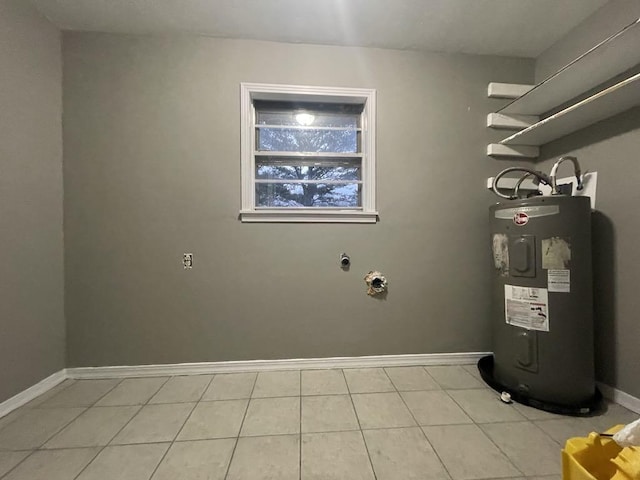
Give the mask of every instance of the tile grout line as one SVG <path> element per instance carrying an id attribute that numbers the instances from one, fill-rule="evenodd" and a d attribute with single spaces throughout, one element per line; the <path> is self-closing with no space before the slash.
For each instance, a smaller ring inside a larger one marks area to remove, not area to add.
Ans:
<path id="1" fill-rule="evenodd" d="M 75 382 L 68 387 L 62 390 L 38 405 L 33 407 L 33 409 L 44 410 L 63 408 L 77 408 L 84 407 L 87 409 L 94 407 L 97 403 L 114 390 L 125 380 L 124 378 L 120 379 L 113 378 L 109 379 L 95 379 L 75 380 Z M 53 399 L 65 391 L 71 386 L 79 384 L 83 382 L 100 381 L 104 381 L 107 380 L 119 380 L 103 394 L 98 397 L 94 402 L 87 405 L 81 405 L 75 406 L 71 405 L 67 406 L 63 406 L 43 407 L 44 404 Z"/>
<path id="2" fill-rule="evenodd" d="M 468 423 L 466 424 L 447 424 L 425 425 L 395 426 L 397 427 L 370 427 L 361 430 L 363 431 L 400 430 L 406 430 L 426 427 L 448 427 L 469 426 L 473 424 Z M 239 438 L 237 436 L 223 436 L 225 437 L 206 438 L 192 439 L 176 440 L 172 443 L 178 443 L 203 442 L 215 440 L 226 440 Z M 304 434 L 340 433 L 353 432 L 359 432 L 361 428 L 351 428 L 353 429 L 331 430 L 327 430 L 308 432 Z M 118 447 L 152 444 L 164 444 L 172 442 L 166 441 L 153 441 L 141 443 L 111 444 L 106 446 Z M 267 433 L 269 434 L 252 435 L 241 437 L 240 438 L 258 438 L 280 436 L 286 436 L 290 437 L 297 434 L 287 433 Z M 83 446 L 81 447 L 63 447 L 41 450 L 46 452 L 57 451 L 100 448 L 95 446 L 91 447 Z M 2 453 L 9 453 L 30 452 L 27 450 L 17 450 L 13 451 L 5 451 Z M 496 425 L 495 422 L 490 424 L 484 424 L 478 425 Z M 514 422 L 517 423 L 524 423 L 522 422 Z"/>
<path id="3" fill-rule="evenodd" d="M 544 422 L 555 421 L 558 419 L 544 419 L 542 420 L 528 420 L 532 423 L 550 438 L 559 448 L 563 448 L 564 444 L 561 443 L 554 438 L 545 430 L 537 423 Z"/>
<path id="4" fill-rule="evenodd" d="M 303 435 L 330 433 L 341 433 L 363 431 L 374 431 L 389 430 L 408 429 L 436 427 L 453 427 L 470 426 L 474 425 L 470 423 L 462 424 L 448 424 L 422 425 L 399 426 L 391 427 L 387 426 L 383 427 L 371 427 L 362 429 L 358 428 L 331 430 L 326 430 L 305 432 Z M 223 437 L 206 438 L 183 440 L 176 440 L 175 443 L 183 443 L 225 439 L 234 439 L 239 437 L 233 436 L 227 436 Z M 238 438 L 257 438 L 277 436 L 288 436 L 290 437 L 297 434 L 287 433 L 263 433 L 265 434 L 243 436 Z M 64 450 L 82 448 L 92 448 L 90 447 L 76 447 L 70 448 L 65 448 L 50 449 L 53 450 Z M 145 442 L 154 444 L 169 443 L 166 441 L 154 441 L 152 442 Z M 141 445 L 139 444 L 120 444 L 112 446 Z M 492 425 L 493 424 L 482 424 L 477 426 Z"/>
<path id="5" fill-rule="evenodd" d="M 445 392 L 451 399 L 470 419 L 473 423 L 471 424 L 476 427 L 498 450 L 505 458 L 515 469 L 517 471 L 524 475 L 524 474 L 514 463 L 511 459 L 485 432 L 481 427 L 482 424 L 476 421 L 466 409 L 451 395 L 449 393 L 446 389 Z M 523 419 L 527 420 L 525 417 L 516 410 L 517 413 L 521 415 Z M 497 423 L 507 423 L 505 422 L 494 422 Z M 463 390 L 464 389 L 459 389 L 456 391 Z M 493 394 L 496 392 L 492 390 Z M 496 398 L 500 398 L 499 396 Z"/>
<path id="6" fill-rule="evenodd" d="M 190 440 L 176 440 L 175 443 L 186 443 L 190 442 L 229 439 L 241 438 L 242 439 L 286 436 L 290 437 L 296 435 L 291 433 L 267 433 L 263 434 L 242 436 L 242 437 L 231 436 L 211 438 L 205 438 Z M 327 430 L 308 432 L 306 432 L 302 435 L 313 435 L 327 433 L 337 433 L 356 432 L 360 431 L 360 428 L 351 428 L 353 429 L 335 430 Z M 391 427 L 379 427 L 362 429 L 362 431 L 376 431 L 394 429 L 403 429 L 420 428 L 414 425 L 413 426 Z M 147 443 L 159 444 L 168 442 L 164 441 L 156 441 Z M 435 425 L 438 426 L 457 426 L 461 424 L 448 424 L 446 425 Z M 133 445 L 137 445 L 135 444 L 125 444 L 116 446 Z M 79 447 L 83 449 L 88 447 Z M 64 449 L 55 449 L 59 451 Z"/>
<path id="7" fill-rule="evenodd" d="M 41 449 L 45 444 L 75 421 L 81 416 L 91 409 L 121 406 L 119 405 L 111 405 L 101 406 L 97 404 L 104 399 L 104 398 L 120 386 L 128 378 L 123 378 L 93 403 L 79 414 L 64 425 L 60 429 L 54 433 L 38 447 L 33 450 L 21 450 L 28 452 L 27 456 L 23 459 L 11 469 L 3 474 L 0 478 L 5 478 L 9 475 L 32 455 L 38 451 L 50 451 L 71 449 L 84 448 L 93 448 L 91 447 L 68 447 L 49 449 Z M 534 420 L 529 418 L 525 415 L 518 411 L 522 418 L 515 420 L 510 420 L 486 422 L 480 423 L 470 417 L 471 424 L 477 426 L 481 431 L 485 437 L 489 438 L 490 442 L 503 454 L 516 471 L 521 471 L 515 465 L 511 459 L 489 436 L 484 430 L 485 425 L 525 422 L 532 424 L 546 436 L 550 438 L 552 444 L 560 444 L 553 437 L 536 424 L 559 420 L 568 418 L 564 416 L 558 418 Z M 203 403 L 218 401 L 219 400 L 202 400 L 205 394 L 218 374 L 214 374 L 205 388 L 184 422 L 178 433 L 171 442 L 146 442 L 142 444 L 162 444 L 171 443 L 151 474 L 151 476 L 155 475 L 159 467 L 164 460 L 169 450 L 177 443 L 184 442 L 177 440 L 177 438 L 197 406 Z M 339 369 L 342 373 L 350 400 L 358 423 L 358 430 L 338 430 L 326 432 L 308 432 L 311 433 L 335 433 L 349 431 L 360 431 L 368 453 L 371 466 L 373 467 L 364 435 L 364 431 L 368 430 L 401 429 L 416 428 L 415 426 L 399 427 L 383 427 L 362 429 L 353 400 L 353 396 L 346 381 L 346 377 L 344 369 Z M 108 446 L 112 446 L 113 439 L 135 418 L 139 415 L 143 407 L 148 405 L 151 400 L 164 385 L 176 376 L 170 376 L 158 388 L 155 393 L 151 394 L 148 400 L 135 412 L 133 416 L 115 435 L 108 444 L 99 449 L 98 453 L 94 456 L 74 478 L 78 478 L 103 450 Z M 300 470 L 300 478 L 302 478 L 302 402 L 303 398 L 302 391 L 302 375 L 304 370 L 298 370 L 300 383 L 299 387 L 300 409 L 300 430 L 299 434 L 300 442 L 300 456 L 299 460 Z M 385 367 L 381 367 L 393 385 L 395 393 L 399 394 L 405 406 L 415 421 L 415 417 L 413 413 L 402 396 L 402 392 L 438 391 L 433 389 L 423 390 L 400 390 L 390 377 Z M 241 424 L 241 428 L 245 421 L 249 405 L 253 395 L 257 382 L 259 372 L 248 372 L 255 373 L 255 377 Z M 444 391 L 449 398 L 464 411 L 466 412 L 452 396 L 451 392 L 463 390 L 469 391 L 474 390 L 482 390 L 478 388 L 450 389 L 439 388 L 440 391 Z M 239 439 L 239 434 L 234 437 L 223 437 L 230 439 L 235 439 L 236 441 L 228 461 L 226 477 L 228 476 Z M 54 398 L 75 384 L 71 383 L 63 388 L 50 398 Z M 416 420 L 416 423 L 429 444 L 431 445 L 421 425 Z M 272 436 L 277 434 L 253 435 L 246 438 Z M 447 472 L 446 467 L 438 455 L 434 447 L 433 451 Z M 328 396 L 332 394 L 323 394 L 307 395 L 308 397 L 321 396 Z M 39 405 L 29 408 L 32 409 L 47 410 L 47 408 L 40 408 Z M 432 425 L 435 426 L 442 426 L 459 425 L 457 424 L 445 424 L 441 425 Z M 176 404 L 192 403 L 190 402 L 170 402 Z M 198 439 L 192 441 L 207 441 L 212 439 Z M 20 417 L 15 418 L 17 419 L 10 421 L 7 425 L 11 424 Z M 365 392 L 368 393 L 390 393 L 388 392 Z M 276 397 L 263 397 L 266 398 L 287 398 L 275 396 Z M 74 408 L 69 406 L 65 407 L 56 407 L 59 408 Z M 118 446 L 131 445 L 136 444 L 124 444 Z M 76 382 L 81 382 L 85 380 L 79 380 Z M 420 367 L 426 370 L 425 366 Z M 334 394 L 338 396 L 344 394 Z M 163 404 L 153 404 L 157 406 Z M 16 450 L 9 450 L 10 451 L 16 452 Z M 439 385 L 436 381 L 434 384 Z M 471 372 L 467 372 L 472 376 Z M 375 477 L 375 469 L 373 472 Z"/>
<path id="8" fill-rule="evenodd" d="M 477 426 L 482 432 L 498 449 L 517 470 L 522 473 L 523 476 L 528 477 L 530 475 L 525 474 L 515 463 L 507 453 L 502 450 L 502 449 L 482 427 L 483 424 L 477 424 Z M 546 434 L 543 430 L 538 427 L 531 421 L 527 420 L 526 423 L 530 423 L 534 428 L 538 428 L 544 435 L 550 438 L 553 442 L 557 443 Z M 497 422 L 492 424 L 501 423 L 506 423 L 504 422 Z M 535 474 L 531 476 L 541 476 Z M 543 477 L 548 474 L 542 474 Z M 518 422 L 512 422 L 517 424 Z M 519 422 L 520 424 L 524 422 Z"/>
<path id="9" fill-rule="evenodd" d="M 4 478 L 17 468 L 35 453 L 39 451 L 45 451 L 49 449 L 41 449 L 46 443 L 72 423 L 89 410 L 96 403 L 118 386 L 124 380 L 120 380 L 110 389 L 101 396 L 92 404 L 84 408 L 83 411 L 62 426 L 37 447 L 34 449 L 11 469 L 3 474 L 0 478 Z M 76 380 L 39 404 L 33 407 L 29 408 L 29 410 L 37 409 L 46 411 L 48 408 L 38 408 L 43 404 L 59 395 L 73 385 L 77 384 L 79 381 Z M 61 408 L 81 408 L 85 406 L 75 407 L 72 406 L 68 407 L 58 407 Z M 98 452 L 87 464 L 91 463 L 100 452 Z M 8 425 L 14 422 L 17 418 L 10 422 Z"/>
<path id="10" fill-rule="evenodd" d="M 439 386 L 442 391 L 443 389 L 443 388 L 437 381 L 429 372 L 427 369 L 427 366 L 422 365 L 420 367 L 435 384 Z"/>
<path id="11" fill-rule="evenodd" d="M 92 458 L 74 477 L 76 480 L 88 467 L 104 450 L 108 445 L 113 438 L 118 435 L 123 428 L 135 417 L 142 407 L 141 405 L 138 410 L 114 435 L 109 441 L 106 445 L 93 447 L 85 447 L 88 448 L 96 448 L 98 451 Z M 125 379 L 121 379 L 116 385 L 103 395 L 94 402 L 84 413 L 91 408 L 95 407 L 96 404 L 123 383 Z M 78 380 L 79 382 L 83 380 Z"/>
<path id="12" fill-rule="evenodd" d="M 413 412 L 409 407 L 402 395 L 401 391 L 398 390 L 397 392 L 402 401 L 406 408 L 409 412 L 416 424 L 418 429 L 424 438 L 427 443 L 431 448 L 434 454 L 440 463 L 440 464 L 451 480 L 453 477 L 435 448 L 429 440 L 422 426 L 415 416 Z M 426 370 L 425 367 L 422 367 L 430 378 L 432 378 Z M 441 385 L 434 379 L 432 380 L 439 386 Z M 406 428 L 417 428 L 415 427 L 403 427 Z M 385 369 L 385 374 L 387 373 Z"/>
<path id="13" fill-rule="evenodd" d="M 229 458 L 228 464 L 223 478 L 226 480 L 229 474 L 231 465 L 233 461 L 240 437 L 240 434 L 245 421 L 249 406 L 258 380 L 259 372 L 254 372 L 256 373 L 251 390 L 247 403 L 245 410 L 238 432 L 237 436 L 235 438 L 235 442 L 231 454 Z"/>
<path id="14" fill-rule="evenodd" d="M 77 382 L 77 380 L 66 378 L 62 383 L 67 382 L 65 381 L 70 380 L 69 384 L 61 389 L 57 392 L 49 397 L 41 401 L 32 407 L 28 407 L 29 403 L 33 403 L 35 401 L 40 398 L 40 396 L 23 406 L 29 409 L 40 409 L 40 406 L 50 399 L 56 396 L 66 390 Z M 41 396 L 45 395 L 50 392 L 44 392 Z M 52 387 L 55 388 L 57 387 Z"/>
<path id="15" fill-rule="evenodd" d="M 194 403 L 193 407 L 176 433 L 173 439 L 153 470 L 147 480 L 150 480 L 155 474 L 169 452 L 173 446 L 177 438 L 192 415 L 197 406 L 204 395 L 213 381 L 216 375 L 212 373 L 211 378 L 205 387 L 200 395 L 198 400 Z M 151 396 L 146 405 L 148 405 L 150 400 L 159 392 L 162 387 L 169 382 L 171 378 L 175 378 L 177 376 L 173 376 L 169 378 L 155 394 Z"/>
<path id="16" fill-rule="evenodd" d="M 431 426 L 444 426 L 467 425 L 475 425 L 482 433 L 504 456 L 509 463 L 519 472 L 524 475 L 524 473 L 518 468 L 507 454 L 491 439 L 481 427 L 482 424 L 477 422 L 463 407 L 459 402 L 457 402 L 453 396 L 449 394 L 449 390 L 461 391 L 462 390 L 485 390 L 477 388 L 461 389 L 447 389 L 434 379 L 438 385 L 442 386 L 442 391 L 468 416 L 472 423 L 470 424 L 433 425 Z M 453 478 L 451 474 L 435 449 L 429 440 L 421 425 L 417 421 L 414 416 L 414 418 L 418 424 L 421 431 L 429 443 L 432 447 L 434 452 L 449 475 Z M 413 417 L 413 413 L 409 408 L 401 394 L 398 392 L 403 402 Z M 473 377 L 473 375 L 465 369 L 462 364 L 462 369 L 471 376 Z M 494 423 L 507 423 L 510 421 L 505 421 L 503 422 L 491 422 Z M 428 375 L 427 367 L 422 367 Z M 522 414 L 523 420 L 528 421 Z M 479 380 L 475 377 L 476 380 Z"/>
<path id="17" fill-rule="evenodd" d="M 29 452 L 26 456 L 15 465 L 2 475 L 0 475 L 0 479 L 6 478 L 10 473 L 16 469 L 30 457 L 37 451 L 35 450 Z"/>
<path id="18" fill-rule="evenodd" d="M 131 406 L 135 406 L 139 405 L 144 406 L 148 405 L 151 400 L 169 381 L 173 377 L 167 377 L 165 381 L 154 391 L 144 403 L 129 405 L 96 405 L 110 393 L 127 380 L 129 380 L 128 378 L 124 378 L 115 388 L 110 391 L 105 395 L 98 400 L 92 407 L 98 408 L 105 407 L 112 407 Z M 182 403 L 191 403 L 189 402 L 179 402 Z"/>
<path id="19" fill-rule="evenodd" d="M 172 377 L 168 377 L 163 384 L 158 387 L 155 392 L 151 394 L 151 398 L 143 403 L 133 404 L 101 405 L 96 405 L 111 392 L 107 392 L 90 407 L 83 406 L 77 407 L 59 407 L 62 408 L 85 408 L 83 412 L 62 427 L 63 429 L 83 414 L 90 409 L 98 409 L 143 406 L 180 405 L 191 404 L 196 403 L 201 404 L 214 403 L 224 401 L 247 400 L 252 400 L 248 397 L 240 398 L 229 398 L 209 400 L 171 402 L 163 403 L 149 403 L 155 395 Z M 394 387 L 394 391 L 375 391 L 359 393 L 350 393 L 348 389 L 345 393 L 304 395 L 303 398 L 326 397 L 338 397 L 348 395 L 364 395 L 393 393 L 396 391 L 400 393 L 409 393 L 447 391 L 440 389 L 416 390 L 404 390 Z M 280 398 L 299 398 L 299 394 L 282 396 L 256 397 L 260 400 Z M 528 421 L 523 417 L 524 419 L 493 422 L 482 422 L 487 424 L 496 423 L 507 423 L 515 421 Z M 56 447 L 45 450 L 58 450 L 70 448 L 93 448 L 91 447 Z M 392 427 L 372 427 L 364 430 L 374 430 L 382 428 L 394 428 Z M 144 442 L 147 443 L 167 443 L 165 442 Z M 27 448 L 20 451 L 31 451 L 31 449 Z M 0 450 L 1 452 L 18 450 Z M 442 425 L 457 425 L 455 424 L 439 424 Z M 338 431 L 353 431 L 351 430 L 335 430 Z M 52 410 L 48 408 L 40 410 Z M 319 432 L 307 432 L 310 433 L 321 433 Z M 127 444 L 116 444 L 119 445 L 129 445 Z M 129 380 L 125 378 L 121 381 Z M 260 435 L 250 435 L 253 436 L 262 436 Z M 235 438 L 233 437 L 223 437 L 226 438 Z M 78 380 L 81 382 L 87 380 Z M 56 435 L 59 431 L 52 435 Z M 116 386 L 112 390 L 118 387 Z"/>
<path id="20" fill-rule="evenodd" d="M 343 393 L 325 393 L 303 394 L 302 397 L 310 397 L 339 396 L 349 394 L 345 392 Z M 198 403 L 208 403 L 221 401 L 250 399 L 249 397 L 211 399 L 207 399 L 199 400 Z M 182 401 L 164 402 L 153 402 L 148 405 L 161 405 L 194 403 L 194 401 Z M 263 397 L 256 397 L 251 399 L 282 398 L 294 398 L 301 395 L 293 395 L 271 395 Z M 445 391 L 441 388 L 406 390 L 397 390 L 403 392 L 426 392 Z M 376 391 L 354 392 L 352 393 L 358 395 L 367 394 L 371 394 L 392 393 L 396 390 L 387 390 L 385 391 Z M 85 408 L 101 408 L 127 406 L 136 406 L 134 405 L 94 405 Z M 476 388 L 472 389 L 448 389 L 452 391 L 473 390 L 485 390 L 482 388 Z M 535 421 L 542 421 L 555 420 L 557 419 L 544 418 Z M 83 406 L 78 407 L 55 407 L 54 409 L 62 408 L 83 408 Z M 39 410 L 53 410 L 54 408 L 36 408 Z M 214 374 L 217 375 L 231 375 L 229 374 Z M 532 420 L 525 417 L 526 420 Z M 496 423 L 494 422 L 485 422 L 488 423 Z M 243 374 L 248 372 L 242 372 Z"/>
<path id="21" fill-rule="evenodd" d="M 85 407 L 85 409 L 78 417 L 74 418 L 74 420 L 96 405 L 99 401 L 120 385 L 124 380 L 122 379 L 116 383 L 102 395 L 97 398 L 94 402 L 86 406 L 81 405 L 77 407 L 72 406 L 62 407 L 54 407 L 57 408 L 78 408 Z M 44 442 L 41 446 L 50 440 L 53 436 L 48 438 L 46 442 Z M 71 422 L 69 422 L 62 428 L 66 428 Z M 63 392 L 60 392 L 54 396 L 53 398 Z M 42 410 L 46 410 L 44 407 Z M 76 383 L 74 385 L 80 382 L 79 381 Z M 60 432 L 59 430 L 56 434 Z"/>
<path id="22" fill-rule="evenodd" d="M 359 430 L 358 430 L 362 439 L 369 462 L 369 465 L 373 474 L 373 478 L 377 480 L 377 475 L 375 471 L 369 450 L 364 435 L 360 421 L 351 392 L 346 376 L 344 369 L 340 369 L 344 378 L 348 393 L 358 424 Z"/>
<path id="23" fill-rule="evenodd" d="M 108 443 L 100 448 L 96 454 L 78 473 L 74 478 L 74 480 L 80 477 L 82 474 L 109 445 L 109 444 L 137 415 L 142 409 L 159 390 L 169 381 L 171 377 L 168 377 L 166 381 L 149 397 L 145 403 L 132 406 L 138 406 L 140 407 L 136 413 L 121 427 L 109 441 Z M 95 405 L 113 391 L 127 379 L 123 378 L 120 382 L 94 403 Z"/>
<path id="24" fill-rule="evenodd" d="M 486 424 L 500 424 L 518 422 L 531 421 L 528 419 L 514 408 L 517 414 L 521 415 L 522 419 L 512 420 L 499 420 L 488 422 L 481 422 L 474 419 L 470 413 L 464 407 L 461 403 L 456 400 L 454 396 L 449 393 L 455 390 L 455 392 L 477 390 L 485 390 L 483 389 L 443 389 L 443 392 L 452 400 L 454 404 L 460 408 L 471 421 L 471 424 L 478 426 Z M 458 424 L 460 425 L 464 425 L 466 424 Z"/>
<path id="25" fill-rule="evenodd" d="M 5 478 L 13 471 L 16 469 L 30 457 L 38 450 L 32 450 L 21 460 L 15 465 L 2 475 L 0 475 L 0 479 Z"/>

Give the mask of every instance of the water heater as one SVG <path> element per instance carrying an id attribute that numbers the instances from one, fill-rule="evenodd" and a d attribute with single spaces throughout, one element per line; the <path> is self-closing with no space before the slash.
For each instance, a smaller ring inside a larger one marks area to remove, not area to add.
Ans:
<path id="1" fill-rule="evenodd" d="M 478 365 L 485 381 L 496 390 L 508 393 L 515 401 L 557 413 L 578 415 L 591 413 L 598 405 L 600 395 L 595 386 L 594 369 L 591 230 L 591 206 L 588 196 L 553 195 L 511 200 L 490 206 L 491 283 L 492 299 L 491 319 L 494 355 L 482 359 Z"/>

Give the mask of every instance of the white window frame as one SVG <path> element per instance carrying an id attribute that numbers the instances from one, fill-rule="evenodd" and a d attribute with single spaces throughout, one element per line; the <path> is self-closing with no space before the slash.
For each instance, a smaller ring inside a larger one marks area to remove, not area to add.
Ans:
<path id="1" fill-rule="evenodd" d="M 306 86 L 247 83 L 241 83 L 241 173 L 242 207 L 240 211 L 241 222 L 314 222 L 337 223 L 376 223 L 378 217 L 375 198 L 376 187 L 375 182 L 375 142 L 376 90 L 370 89 Z M 362 122 L 362 207 L 357 209 L 326 209 L 314 207 L 298 208 L 255 208 L 255 117 L 254 100 L 294 101 L 317 102 L 350 103 L 363 105 Z"/>

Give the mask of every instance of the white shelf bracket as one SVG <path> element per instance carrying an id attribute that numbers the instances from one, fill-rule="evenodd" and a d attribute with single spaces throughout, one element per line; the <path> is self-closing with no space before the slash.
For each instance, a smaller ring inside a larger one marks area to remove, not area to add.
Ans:
<path id="1" fill-rule="evenodd" d="M 506 157 L 515 158 L 534 159 L 539 156 L 539 147 L 535 146 L 516 146 L 497 144 L 489 144 L 487 147 L 487 155 L 494 157 Z"/>
<path id="2" fill-rule="evenodd" d="M 532 115 L 506 115 L 498 113 L 491 113 L 487 115 L 487 127 L 496 129 L 519 130 L 525 129 L 539 121 L 539 117 Z"/>
<path id="3" fill-rule="evenodd" d="M 492 82 L 488 84 L 488 98 L 495 98 L 514 99 L 523 95 L 532 89 L 536 85 L 502 83 Z"/>

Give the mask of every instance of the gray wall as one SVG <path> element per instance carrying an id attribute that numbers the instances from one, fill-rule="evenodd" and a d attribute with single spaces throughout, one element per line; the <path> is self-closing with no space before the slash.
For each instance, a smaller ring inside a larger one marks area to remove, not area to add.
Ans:
<path id="1" fill-rule="evenodd" d="M 484 178 L 497 172 L 501 165 L 484 155 L 487 142 L 500 136 L 485 129 L 485 116 L 501 104 L 485 97 L 488 81 L 531 82 L 534 63 L 529 60 L 226 40 L 197 37 L 149 37 L 70 33 L 64 35 L 64 91 L 66 294 L 69 366 L 106 365 L 489 350 L 487 206 L 495 200 L 484 188 Z M 240 224 L 239 85 L 242 81 L 377 88 L 378 94 L 378 205 L 381 221 L 374 225 L 296 224 Z M 372 269 L 379 269 L 388 277 L 390 292 L 384 301 L 366 296 L 363 275 Z M 340 252 L 350 253 L 354 264 L 348 273 L 337 267 Z M 180 262 L 183 251 L 194 253 L 194 270 L 184 271 Z"/>
<path id="2" fill-rule="evenodd" d="M 639 18 L 640 14 L 640 0 L 610 0 L 604 6 L 573 29 L 560 40 L 550 47 L 536 59 L 535 72 L 535 82 L 540 82 L 591 48 Z"/>
<path id="3" fill-rule="evenodd" d="M 597 375 L 600 380 L 640 398 L 640 325 L 637 306 L 637 287 L 640 283 L 640 254 L 637 247 L 637 239 L 640 234 L 640 216 L 636 211 L 640 198 L 640 178 L 638 163 L 638 148 L 640 144 L 640 108 L 636 108 L 552 143 L 542 149 L 542 158 L 546 160 L 539 166 L 546 172 L 558 156 L 565 154 L 577 155 L 583 170 L 598 171 L 597 212 L 593 215 L 594 255 L 594 294 L 596 329 L 596 353 Z M 540 58 L 536 66 L 537 76 L 550 65 L 561 66 L 560 58 L 568 59 L 579 47 L 584 51 L 593 45 L 595 31 L 604 38 L 640 16 L 640 1 L 614 1 L 609 3 Z"/>
<path id="4" fill-rule="evenodd" d="M 62 169 L 62 150 L 61 111 L 62 93 L 60 32 L 33 10 L 29 3 L 21 0 L 0 0 L 0 291 L 0 402 L 12 396 L 65 366 L 65 330 L 63 306 Z"/>

